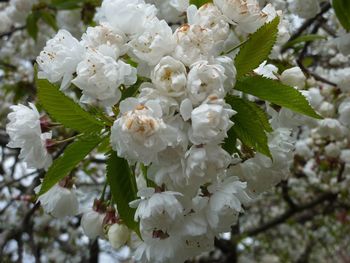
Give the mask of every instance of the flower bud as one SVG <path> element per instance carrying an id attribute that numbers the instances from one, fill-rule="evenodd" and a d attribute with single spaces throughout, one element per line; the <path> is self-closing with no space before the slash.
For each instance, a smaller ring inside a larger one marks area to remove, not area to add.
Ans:
<path id="1" fill-rule="evenodd" d="M 83 214 L 81 221 L 81 225 L 86 236 L 88 236 L 90 239 L 94 239 L 98 237 L 98 236 L 103 237 L 104 235 L 103 228 L 103 224 L 104 214 L 99 213 L 93 210 L 91 210 Z"/>
<path id="2" fill-rule="evenodd" d="M 108 239 L 110 243 L 113 248 L 118 249 L 124 245 L 129 241 L 130 237 L 130 230 L 125 225 L 121 224 L 114 224 L 109 228 L 108 233 Z"/>

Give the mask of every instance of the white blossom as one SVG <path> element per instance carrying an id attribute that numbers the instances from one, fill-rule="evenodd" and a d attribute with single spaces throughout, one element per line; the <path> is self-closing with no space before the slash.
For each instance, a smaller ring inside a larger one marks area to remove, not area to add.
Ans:
<path id="1" fill-rule="evenodd" d="M 213 32 L 198 25 L 189 25 L 185 24 L 179 28 L 174 32 L 177 45 L 174 52 L 174 57 L 183 62 L 187 67 L 194 63 L 200 60 L 204 60 L 211 56 L 215 53 L 215 42 L 213 36 Z"/>
<path id="2" fill-rule="evenodd" d="M 227 18 L 229 22 L 235 25 L 238 25 L 239 29 L 247 33 L 252 33 L 256 31 L 265 22 L 266 16 L 261 12 L 258 1 L 254 0 L 214 0 L 214 3 L 221 11 Z"/>
<path id="3" fill-rule="evenodd" d="M 313 17 L 318 13 L 321 11 L 319 0 L 293 0 L 295 1 L 291 1 L 290 6 L 291 11 L 296 14 L 302 18 L 308 19 Z"/>
<path id="4" fill-rule="evenodd" d="M 110 243 L 113 248 L 118 249 L 125 245 L 126 245 L 130 238 L 130 231 L 126 225 L 117 223 L 115 224 L 114 224 L 109 227 L 107 236 Z"/>
<path id="5" fill-rule="evenodd" d="M 137 79 L 136 74 L 136 69 L 121 60 L 115 61 L 115 58 L 110 56 L 115 54 L 106 54 L 93 50 L 88 50 L 83 61 L 78 64 L 77 69 L 77 77 L 71 82 L 83 91 L 83 95 L 81 98 L 81 102 L 88 103 L 94 102 L 106 106 L 111 106 L 117 103 L 121 97 L 121 93 L 119 88 L 122 84 L 128 86 L 135 83 Z"/>
<path id="6" fill-rule="evenodd" d="M 81 225 L 83 229 L 85 235 L 87 235 L 90 239 L 94 239 L 98 237 L 102 237 L 104 236 L 103 227 L 103 222 L 105 215 L 105 214 L 100 213 L 91 209 L 91 210 L 88 211 L 84 213 L 81 219 Z"/>
<path id="7" fill-rule="evenodd" d="M 199 61 L 192 65 L 190 70 L 188 74 L 188 80 L 187 85 L 188 97 L 192 102 L 192 104 L 197 106 L 207 99 L 209 95 L 215 95 L 219 98 L 223 98 L 225 95 L 224 82 L 226 78 L 225 75 L 225 68 L 218 64 L 211 65 L 208 61 Z"/>
<path id="8" fill-rule="evenodd" d="M 185 96 L 186 92 L 187 74 L 186 69 L 182 62 L 173 58 L 174 57 L 166 56 L 161 59 L 154 69 L 151 74 L 152 83 L 155 85 L 155 89 L 159 90 L 160 93 L 164 95 L 177 98 L 177 97 L 182 98 Z"/>
<path id="9" fill-rule="evenodd" d="M 139 161 L 148 164 L 155 160 L 157 153 L 165 149 L 168 145 L 172 145 L 176 139 L 176 132 L 172 128 L 165 124 L 162 118 L 162 110 L 159 104 L 155 101 L 151 100 L 144 104 L 140 104 L 138 100 L 134 98 L 129 98 L 120 103 L 121 116 L 115 121 L 111 131 L 111 141 L 113 149 L 117 151 L 119 155 L 133 161 Z"/>
<path id="10" fill-rule="evenodd" d="M 164 20 L 159 20 L 155 18 L 147 23 L 144 31 L 133 38 L 129 44 L 131 48 L 131 55 L 136 56 L 137 59 L 145 62 L 151 65 L 155 65 L 161 60 L 163 56 L 171 54 L 175 47 L 175 40 L 173 36 L 172 30 Z"/>
<path id="11" fill-rule="evenodd" d="M 155 18 L 157 10 L 154 5 L 147 4 L 142 0 L 104 0 L 97 14 L 97 20 L 100 22 L 108 22 L 113 28 L 121 30 L 127 37 L 132 37 L 136 34 L 142 33 L 148 21 Z"/>
<path id="12" fill-rule="evenodd" d="M 229 25 L 225 18 L 220 11 L 215 5 L 211 3 L 207 3 L 198 9 L 193 5 L 190 6 L 187 11 L 187 15 L 189 24 L 193 25 L 197 24 L 203 28 L 213 30 L 213 36 L 215 41 L 223 41 L 227 39 L 229 34 Z"/>
<path id="13" fill-rule="evenodd" d="M 61 89 L 65 89 L 69 86 L 70 82 L 73 78 L 73 74 L 75 73 L 78 63 L 83 59 L 84 49 L 80 43 L 66 30 L 59 30 L 55 37 L 49 40 L 46 44 L 45 48 L 40 53 L 36 60 L 39 66 L 38 77 L 48 79 L 50 82 L 55 83 L 61 80 Z"/>
<path id="14" fill-rule="evenodd" d="M 209 143 L 222 142 L 227 136 L 227 131 L 232 127 L 233 123 L 230 119 L 236 112 L 227 105 L 211 103 L 204 103 L 199 106 L 192 111 L 191 116 L 192 125 L 189 131 L 189 138 L 191 142 L 197 145 Z"/>
<path id="15" fill-rule="evenodd" d="M 289 85 L 293 87 L 297 87 L 300 89 L 304 88 L 305 84 L 306 78 L 304 74 L 299 67 L 294 67 L 283 71 L 283 72 L 280 77 L 281 82 L 287 85 Z"/>
<path id="16" fill-rule="evenodd" d="M 8 118 L 10 121 L 5 128 L 10 137 L 10 141 L 7 146 L 13 148 L 22 148 L 19 157 L 24 160 L 29 168 L 35 168 L 40 169 L 49 167 L 52 161 L 52 159 L 46 148 L 46 140 L 51 139 L 51 132 L 42 133 L 41 129 L 39 112 L 33 104 L 29 103 L 29 107 L 20 104 L 16 106 L 10 106 L 13 112 L 9 113 Z"/>
<path id="17" fill-rule="evenodd" d="M 128 48 L 126 44 L 126 37 L 123 32 L 115 28 L 113 28 L 107 23 L 100 23 L 102 24 L 94 27 L 88 27 L 86 33 L 83 34 L 82 39 L 82 45 L 90 49 L 94 49 L 105 48 L 104 46 L 110 47 L 116 53 L 111 56 L 117 58 L 125 54 Z"/>
<path id="18" fill-rule="evenodd" d="M 78 214 L 79 205 L 77 197 L 74 189 L 69 189 L 63 187 L 57 184 L 46 192 L 38 197 L 38 201 L 40 201 L 41 205 L 46 213 L 50 214 L 57 218 L 63 218 L 67 216 L 73 216 Z"/>

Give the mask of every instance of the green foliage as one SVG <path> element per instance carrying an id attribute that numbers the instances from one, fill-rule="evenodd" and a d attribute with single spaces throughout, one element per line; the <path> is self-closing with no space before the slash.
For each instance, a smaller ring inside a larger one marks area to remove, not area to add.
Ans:
<path id="1" fill-rule="evenodd" d="M 230 129 L 228 138 L 226 139 L 223 148 L 232 154 L 235 150 L 235 143 L 237 138 L 245 145 L 251 147 L 255 150 L 271 158 L 272 158 L 268 145 L 268 140 L 266 132 L 271 132 L 272 130 L 265 112 L 254 103 L 248 101 L 234 96 L 229 96 L 225 99 L 237 113 L 230 119 L 236 124 Z"/>
<path id="2" fill-rule="evenodd" d="M 332 3 L 334 9 L 337 17 L 342 26 L 348 31 L 350 31 L 350 1 L 348 0 L 333 0 Z"/>
<path id="3" fill-rule="evenodd" d="M 41 16 L 41 19 L 55 31 L 58 31 L 58 28 L 55 15 L 52 13 L 48 11 L 42 11 L 40 12 Z"/>
<path id="4" fill-rule="evenodd" d="M 309 104 L 305 97 L 298 91 L 292 87 L 283 84 L 277 81 L 270 79 L 265 78 L 261 76 L 254 76 L 252 77 L 247 77 L 238 81 L 235 87 L 235 89 L 239 90 L 245 93 L 253 95 L 263 100 L 265 100 L 278 105 L 284 107 L 288 108 L 296 112 L 315 118 L 322 119 L 312 108 Z"/>
<path id="5" fill-rule="evenodd" d="M 80 132 L 93 132 L 100 131 L 104 126 L 103 122 L 102 122 L 83 109 L 75 102 L 70 98 L 64 95 L 55 85 L 51 84 L 48 80 L 44 79 L 39 79 L 36 81 L 38 89 L 38 97 L 43 107 L 49 114 L 52 118 L 61 123 L 66 127 L 73 129 Z"/>
<path id="6" fill-rule="evenodd" d="M 35 40 L 37 39 L 38 31 L 38 21 L 40 18 L 40 12 L 36 11 L 34 11 L 27 16 L 26 21 L 26 29 L 30 37 L 31 37 Z"/>
<path id="7" fill-rule="evenodd" d="M 260 28 L 254 33 L 250 37 L 242 46 L 240 50 L 235 59 L 235 64 L 237 71 L 237 78 L 240 78 L 253 70 L 259 66 L 263 61 L 267 59 L 276 41 L 278 32 L 278 27 L 280 20 L 279 16 L 271 21 L 272 22 L 267 23 Z"/>
<path id="8" fill-rule="evenodd" d="M 207 3 L 211 2 L 213 1 L 203 0 L 190 0 L 190 4 L 192 5 L 196 5 L 198 8 Z"/>
<path id="9" fill-rule="evenodd" d="M 98 146 L 102 139 L 98 134 L 89 134 L 79 138 L 74 142 L 69 145 L 64 152 L 59 158 L 55 160 L 45 175 L 39 195 L 41 195 L 48 191 L 48 190 L 65 177 L 89 154 L 92 150 Z"/>
<path id="10" fill-rule="evenodd" d="M 57 9 L 67 10 L 72 9 L 74 9 L 82 7 L 82 3 L 86 2 L 84 1 L 86 0 L 51 0 L 51 5 Z"/>
<path id="11" fill-rule="evenodd" d="M 306 42 L 310 42 L 318 40 L 323 40 L 327 38 L 324 36 L 319 35 L 315 34 L 310 34 L 308 35 L 304 35 L 297 38 L 293 40 L 286 43 L 283 47 L 284 48 L 288 48 L 293 47 L 298 44 Z"/>
<path id="12" fill-rule="evenodd" d="M 135 210 L 129 206 L 129 203 L 137 198 L 137 189 L 135 177 L 132 173 L 127 161 L 119 157 L 115 151 L 111 151 L 107 163 L 107 180 L 110 187 L 113 200 L 116 203 L 119 215 L 125 225 L 132 229 L 139 234 L 139 228 L 138 223 L 134 220 Z"/>

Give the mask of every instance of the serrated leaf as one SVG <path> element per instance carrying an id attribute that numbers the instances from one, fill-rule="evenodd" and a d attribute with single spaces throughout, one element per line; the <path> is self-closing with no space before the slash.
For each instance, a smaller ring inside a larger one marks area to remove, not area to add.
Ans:
<path id="1" fill-rule="evenodd" d="M 98 146 L 102 139 L 98 134 L 90 134 L 79 138 L 74 142 L 69 145 L 61 156 L 53 162 L 46 174 L 43 181 L 39 195 L 41 195 L 48 191 L 48 190 L 65 177 L 89 154 L 92 150 Z"/>
<path id="2" fill-rule="evenodd" d="M 83 109 L 75 102 L 70 98 L 68 97 L 55 86 L 45 79 L 37 79 L 38 97 L 43 107 L 49 114 L 53 119 L 63 124 L 65 127 L 73 129 L 80 132 L 93 132 L 100 131 L 104 126 L 104 124 L 89 113 Z"/>
<path id="3" fill-rule="evenodd" d="M 323 36 L 315 34 L 311 34 L 307 35 L 304 35 L 297 38 L 293 40 L 286 43 L 283 47 L 284 49 L 292 47 L 300 43 L 316 41 L 317 40 L 321 40 L 328 39 L 324 36 Z"/>
<path id="4" fill-rule="evenodd" d="M 238 138 L 242 143 L 271 158 L 272 158 L 268 145 L 268 139 L 265 131 L 270 131 L 272 130 L 268 122 L 267 118 L 265 114 L 263 115 L 257 108 L 259 107 L 252 103 L 243 99 L 233 96 L 229 96 L 225 99 L 237 113 L 230 119 L 236 124 L 230 129 L 229 134 L 235 138 Z M 230 143 L 230 136 L 229 138 L 225 143 Z M 224 149 L 228 147 L 224 145 Z"/>
<path id="5" fill-rule="evenodd" d="M 322 117 L 317 114 L 310 105 L 305 97 L 297 90 L 292 87 L 283 84 L 277 81 L 270 79 L 265 78 L 261 76 L 255 76 L 251 77 L 247 77 L 238 81 L 234 88 L 245 93 L 253 95 L 259 98 L 289 109 L 296 112 L 315 118 L 322 119 Z"/>
<path id="6" fill-rule="evenodd" d="M 235 66 L 237 70 L 237 78 L 240 78 L 248 73 L 249 73 L 259 66 L 263 61 L 267 60 L 270 53 L 277 39 L 278 31 L 278 27 L 280 20 L 278 16 L 270 22 L 265 24 L 261 27 L 254 33 L 250 37 L 242 46 L 240 50 L 235 59 Z"/>
<path id="7" fill-rule="evenodd" d="M 350 31 L 350 1 L 348 0 L 333 0 L 332 3 L 334 9 L 337 17 L 342 26 L 348 31 Z"/>
<path id="8" fill-rule="evenodd" d="M 38 31 L 38 21 L 40 17 L 39 14 L 39 12 L 33 12 L 29 14 L 26 19 L 26 29 L 30 37 L 31 37 L 35 40 L 37 39 Z"/>
<path id="9" fill-rule="evenodd" d="M 108 183 L 110 187 L 113 200 L 117 206 L 119 216 L 123 221 L 124 224 L 134 231 L 139 234 L 139 228 L 138 223 L 134 219 L 135 212 L 136 210 L 130 207 L 129 203 L 137 198 L 137 190 L 136 181 L 134 176 L 131 171 L 127 161 L 119 157 L 115 151 L 111 151 L 107 163 L 107 177 Z"/>

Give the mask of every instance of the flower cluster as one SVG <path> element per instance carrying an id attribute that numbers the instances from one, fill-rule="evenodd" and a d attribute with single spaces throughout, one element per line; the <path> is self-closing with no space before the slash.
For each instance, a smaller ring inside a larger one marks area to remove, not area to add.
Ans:
<path id="1" fill-rule="evenodd" d="M 139 223 L 140 237 L 126 226 L 115 207 L 95 202 L 94 207 L 83 215 L 81 224 L 86 234 L 91 238 L 101 237 L 107 239 L 116 250 L 127 243 L 132 248 L 135 260 L 142 262 L 180 262 L 214 248 L 214 238 L 224 232 L 228 232 L 250 200 L 288 176 L 294 142 L 290 128 L 281 117 L 292 113 L 284 109 L 277 111 L 267 105 L 274 130 L 269 136 L 268 141 L 272 159 L 256 152 L 255 156 L 246 155 L 243 159 L 224 150 L 222 145 L 234 123 L 231 118 L 238 113 L 224 100 L 228 94 L 240 94 L 232 89 L 236 81 L 236 71 L 233 60 L 235 52 L 227 54 L 228 47 L 239 41 L 239 36 L 245 37 L 283 13 L 275 10 L 271 4 L 262 9 L 256 0 L 215 0 L 198 8 L 183 1 L 104 0 L 95 17 L 97 25 L 88 28 L 79 41 L 66 30 L 62 29 L 48 42 L 36 60 L 39 66 L 38 77 L 60 85 L 62 91 L 70 96 L 75 86 L 81 91 L 80 103 L 88 105 L 102 107 L 114 122 L 110 127 L 110 142 L 113 150 L 135 168 L 138 185 L 138 199 L 128 204 L 136 210 L 134 220 Z M 36 168 L 46 168 L 51 160 L 47 152 L 44 139 L 49 139 L 48 133 L 41 134 L 39 116 L 35 108 L 25 113 L 24 123 L 20 122 L 17 116 L 30 109 L 20 105 L 9 116 L 11 123 L 7 126 L 12 140 L 9 146 L 21 148 L 25 163 Z M 78 206 L 74 189 L 61 182 L 39 198 L 46 211 L 56 217 L 78 214 Z M 297 88 L 305 83 L 305 78 L 299 68 L 293 68 L 282 73 L 279 77 L 282 82 Z M 262 64 L 255 73 L 275 79 L 277 74 L 271 65 Z M 138 95 L 121 100 L 122 93 L 138 86 Z M 283 40 L 287 34 L 286 22 L 281 19 L 278 38 Z M 326 122 L 324 132 L 327 133 L 336 125 L 332 122 Z M 28 151 L 38 151 L 35 156 L 41 163 L 35 163 L 27 156 L 34 156 Z M 35 141 L 28 138 L 31 129 L 34 133 Z M 344 115 L 348 114 L 348 107 L 344 105 Z M 166 10 L 164 2 L 172 11 Z M 177 25 L 185 20 L 187 24 Z"/>

